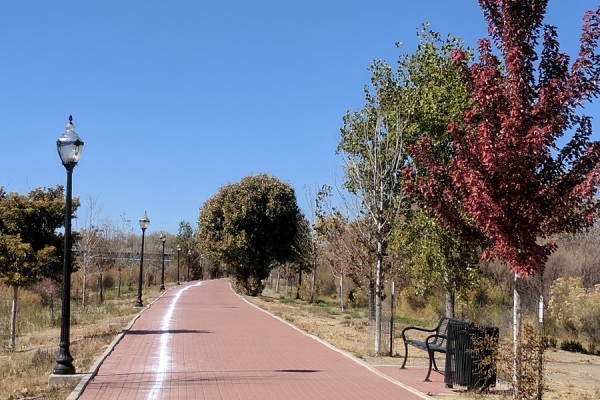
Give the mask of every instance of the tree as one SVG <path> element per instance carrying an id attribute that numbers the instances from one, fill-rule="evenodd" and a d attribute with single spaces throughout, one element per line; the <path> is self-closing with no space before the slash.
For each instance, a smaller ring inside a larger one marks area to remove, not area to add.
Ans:
<path id="1" fill-rule="evenodd" d="M 198 222 L 197 240 L 200 247 L 215 259 L 227 265 L 236 288 L 246 294 L 256 296 L 262 292 L 263 286 L 262 280 L 266 278 L 274 265 L 295 260 L 294 246 L 298 232 L 298 224 L 301 217 L 294 191 L 291 186 L 265 174 L 245 177 L 239 183 L 227 185 L 221 188 L 217 194 L 206 201 L 201 209 Z"/>
<path id="2" fill-rule="evenodd" d="M 471 50 L 465 48 L 463 41 L 450 35 L 444 38 L 437 32 L 430 29 L 428 23 L 424 23 L 421 30 L 417 32 L 419 44 L 414 54 L 404 54 L 400 55 L 398 72 L 399 78 L 407 145 L 414 144 L 422 136 L 430 138 L 433 151 L 442 164 L 447 165 L 453 157 L 451 138 L 447 132 L 448 123 L 460 121 L 465 110 L 470 109 L 470 93 L 468 85 L 464 81 L 462 68 L 452 63 L 453 55 L 460 50 L 468 62 L 472 59 Z M 414 208 L 407 214 L 403 223 L 394 226 L 395 250 L 403 255 L 404 267 L 415 283 L 423 290 L 433 287 L 442 288 L 445 293 L 446 315 L 452 317 L 457 293 L 467 288 L 476 278 L 476 244 L 467 244 L 451 231 L 427 217 L 428 210 Z"/>
<path id="3" fill-rule="evenodd" d="M 97 251 L 101 241 L 101 237 L 98 233 L 98 225 L 102 212 L 102 208 L 98 203 L 97 198 L 89 196 L 86 202 L 87 210 L 83 228 L 80 233 L 79 248 L 81 259 L 80 263 L 82 276 L 82 307 L 87 307 L 87 280 L 93 258 L 98 256 Z"/>
<path id="4" fill-rule="evenodd" d="M 344 313 L 345 305 L 345 298 L 344 279 L 354 276 L 355 270 L 353 260 L 357 253 L 354 247 L 354 238 L 350 230 L 348 220 L 337 212 L 322 220 L 318 228 L 320 233 L 326 240 L 328 246 L 325 254 L 325 258 L 329 264 L 334 278 L 339 279 L 339 290 L 340 310 Z"/>
<path id="5" fill-rule="evenodd" d="M 310 242 L 309 254 L 312 274 L 311 279 L 310 295 L 309 302 L 314 303 L 317 290 L 317 269 L 323 246 L 322 240 L 322 236 L 319 231 L 318 227 L 322 224 L 325 218 L 325 203 L 331 192 L 331 187 L 325 183 L 319 188 L 314 196 L 314 205 L 313 202 L 311 190 L 305 187 L 305 190 L 309 201 L 310 215 L 310 222 L 308 234 Z"/>
<path id="6" fill-rule="evenodd" d="M 294 256 L 294 260 L 293 265 L 298 275 L 296 295 L 296 299 L 301 299 L 301 290 L 302 286 L 303 272 L 310 273 L 313 267 L 313 246 L 311 233 L 311 228 L 309 223 L 305 216 L 302 213 L 298 221 L 297 233 L 295 237 L 295 241 L 293 246 Z"/>
<path id="7" fill-rule="evenodd" d="M 13 288 L 10 347 L 15 347 L 18 291 L 19 287 L 25 287 L 46 278 L 60 279 L 62 270 L 62 259 L 63 237 L 55 231 L 64 225 L 65 209 L 66 205 L 62 185 L 55 188 L 38 188 L 33 190 L 27 195 L 21 195 L 17 193 L 6 194 L 0 189 L 0 278 L 8 286 Z M 76 198 L 73 205 L 73 212 L 79 206 Z"/>
<path id="8" fill-rule="evenodd" d="M 348 191 L 359 198 L 361 209 L 356 213 L 371 218 L 375 228 L 375 252 L 376 256 L 375 279 L 375 321 L 374 352 L 381 353 L 382 327 L 382 292 L 385 251 L 392 225 L 406 204 L 402 188 L 401 169 L 407 159 L 404 143 L 403 128 L 398 92 L 399 84 L 397 78 L 388 65 L 381 61 L 375 61 L 370 68 L 372 73 L 371 84 L 372 88 L 365 87 L 366 104 L 364 109 L 347 113 L 344 117 L 344 124 L 341 130 L 341 137 L 337 151 L 345 156 L 345 186 Z"/>
<path id="9" fill-rule="evenodd" d="M 443 290 L 445 297 L 445 315 L 454 319 L 454 314 L 457 295 L 469 289 L 477 279 L 479 274 L 477 246 L 462 242 L 453 232 L 440 225 L 434 219 L 427 217 L 422 211 L 414 211 L 409 213 L 408 222 L 399 229 L 394 230 L 391 246 L 402 255 L 404 262 L 404 267 L 419 292 L 425 292 L 429 289 L 435 288 Z"/>
<path id="10" fill-rule="evenodd" d="M 182 254 L 187 254 L 190 249 L 191 251 L 194 247 L 194 232 L 190 222 L 185 220 L 181 220 L 179 224 L 179 228 L 178 233 L 176 239 L 177 244 L 181 245 L 181 250 Z"/>
<path id="11" fill-rule="evenodd" d="M 449 124 L 448 131 L 452 139 L 452 160 L 447 164 L 437 156 L 432 139 L 426 137 L 410 150 L 417 169 L 406 170 L 405 179 L 414 179 L 414 191 L 442 222 L 464 238 L 484 243 L 483 259 L 503 259 L 515 274 L 515 283 L 522 277 L 543 272 L 546 261 L 556 247 L 549 239 L 557 233 L 578 231 L 591 225 L 600 205 L 595 197 L 600 179 L 600 143 L 591 141 L 591 118 L 582 114 L 583 107 L 599 94 L 600 57 L 596 52 L 600 30 L 600 7 L 584 16 L 580 52 L 574 63 L 569 68 L 569 57 L 559 51 L 556 28 L 542 24 L 548 0 L 511 1 L 507 0 L 480 0 L 491 38 L 499 53 L 493 53 L 490 39 L 479 40 L 479 61 L 469 67 L 465 52 L 457 49 L 452 60 L 461 67 L 471 95 L 472 108 L 464 113 L 462 121 Z M 515 284 L 514 298 L 514 397 L 519 398 L 520 326 L 520 293 Z M 560 139 L 566 135 L 568 139 L 562 149 Z M 542 44 L 538 55 L 538 43 L 541 38 Z"/>

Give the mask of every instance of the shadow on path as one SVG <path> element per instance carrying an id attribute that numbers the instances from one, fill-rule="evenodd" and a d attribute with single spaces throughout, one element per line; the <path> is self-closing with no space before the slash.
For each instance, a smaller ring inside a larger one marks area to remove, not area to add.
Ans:
<path id="1" fill-rule="evenodd" d="M 168 330 L 125 330 L 124 333 L 132 335 L 151 335 L 172 334 L 176 334 L 195 333 L 206 334 L 213 333 L 212 331 L 204 330 L 198 330 L 176 329 Z"/>

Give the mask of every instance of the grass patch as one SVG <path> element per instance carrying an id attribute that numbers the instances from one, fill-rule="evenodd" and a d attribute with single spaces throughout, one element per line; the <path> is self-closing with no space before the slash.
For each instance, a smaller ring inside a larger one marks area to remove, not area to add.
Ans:
<path id="1" fill-rule="evenodd" d="M 66 385 L 48 386 L 48 379 L 55 365 L 60 337 L 60 299 L 53 308 L 43 306 L 23 291 L 25 301 L 20 304 L 18 319 L 18 334 L 15 351 L 7 349 L 8 338 L 6 332 L 2 332 L 3 343 L 0 352 L 0 399 L 43 398 L 49 400 L 63 400 L 71 393 L 76 385 Z M 70 351 L 74 359 L 73 363 L 77 372 L 88 372 L 95 361 L 105 350 L 115 337 L 139 311 L 133 307 L 136 295 L 131 291 L 120 298 L 111 298 L 101 305 L 91 301 L 87 308 L 82 308 L 81 303 L 75 300 L 71 300 Z M 144 303 L 147 304 L 162 293 L 155 287 L 144 288 Z M 7 291 L 0 291 L 0 302 L 7 304 L 6 296 Z M 2 328 L 7 327 L 2 319 Z"/>

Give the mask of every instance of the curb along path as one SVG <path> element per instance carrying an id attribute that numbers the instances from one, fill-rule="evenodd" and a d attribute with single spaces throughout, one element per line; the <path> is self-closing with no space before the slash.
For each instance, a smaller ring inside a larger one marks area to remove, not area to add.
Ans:
<path id="1" fill-rule="evenodd" d="M 407 400 L 429 398 L 404 387 L 376 373 L 355 360 L 302 333 L 283 322 L 249 304 L 233 292 L 227 279 L 186 284 L 170 290 L 143 312 L 107 358 L 79 397 L 83 400 L 114 399 L 178 399 L 261 400 L 274 399 L 307 400 L 396 399 Z"/>

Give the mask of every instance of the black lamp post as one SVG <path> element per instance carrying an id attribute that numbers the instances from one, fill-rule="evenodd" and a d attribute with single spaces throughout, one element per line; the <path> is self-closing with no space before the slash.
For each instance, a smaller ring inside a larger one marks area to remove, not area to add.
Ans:
<path id="1" fill-rule="evenodd" d="M 201 254 L 200 257 L 200 272 L 201 270 L 200 276 L 200 280 L 203 280 L 204 276 L 204 255 Z"/>
<path id="2" fill-rule="evenodd" d="M 178 243 L 177 248 L 177 285 L 180 285 L 180 277 L 179 272 L 180 272 L 179 268 L 180 264 L 179 262 L 180 258 L 179 258 L 181 247 Z"/>
<path id="3" fill-rule="evenodd" d="M 72 116 L 69 116 L 69 122 L 66 127 L 65 131 L 57 141 L 57 148 L 59 156 L 67 173 L 65 226 L 64 241 L 63 273 L 61 331 L 59 349 L 59 353 L 53 371 L 54 374 L 61 375 L 68 375 L 75 374 L 75 368 L 72 363 L 73 359 L 70 353 L 70 322 L 71 250 L 71 229 L 72 207 L 72 174 L 73 170 L 81 156 L 84 143 L 77 134 L 72 123 Z"/>
<path id="4" fill-rule="evenodd" d="M 159 289 L 159 291 L 164 291 L 165 289 L 164 281 L 165 267 L 165 246 L 166 238 L 162 233 L 159 238 L 161 240 L 162 244 L 162 262 L 161 281 L 161 285 Z"/>
<path id="5" fill-rule="evenodd" d="M 188 254 L 187 271 L 187 280 L 189 283 L 190 279 L 190 264 L 191 250 L 188 250 L 187 256 Z"/>
<path id="6" fill-rule="evenodd" d="M 142 230 L 142 240 L 141 249 L 140 264 L 138 282 L 138 294 L 136 303 L 134 307 L 143 307 L 142 296 L 142 291 L 143 269 L 144 246 L 145 230 L 149 227 L 150 221 L 147 216 L 146 211 L 143 216 L 139 221 L 140 227 Z"/>

